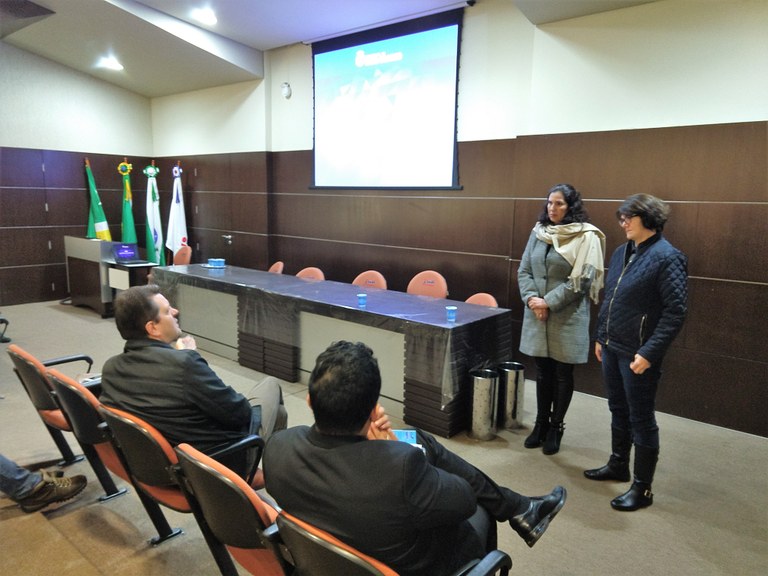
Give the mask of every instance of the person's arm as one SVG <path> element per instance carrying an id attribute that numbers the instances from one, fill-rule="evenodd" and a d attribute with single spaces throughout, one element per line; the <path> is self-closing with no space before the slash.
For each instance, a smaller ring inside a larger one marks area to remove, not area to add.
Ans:
<path id="1" fill-rule="evenodd" d="M 252 412 L 251 407 L 247 399 L 222 381 L 209 366 L 203 357 L 195 351 L 187 351 L 185 365 L 186 391 L 191 400 L 204 412 L 213 419 L 221 423 L 225 429 L 239 430 L 249 425 Z"/>
<path id="2" fill-rule="evenodd" d="M 687 257 L 680 252 L 676 252 L 665 260 L 658 276 L 657 288 L 661 302 L 661 314 L 653 332 L 635 355 L 648 362 L 648 366 L 658 363 L 663 357 L 674 339 L 681 329 L 687 313 Z"/>

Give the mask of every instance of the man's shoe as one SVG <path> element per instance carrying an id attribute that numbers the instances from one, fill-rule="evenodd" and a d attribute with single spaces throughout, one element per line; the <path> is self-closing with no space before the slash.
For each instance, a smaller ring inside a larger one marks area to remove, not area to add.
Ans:
<path id="1" fill-rule="evenodd" d="M 564 487 L 558 485 L 548 496 L 532 498 L 527 511 L 513 517 L 510 521 L 511 526 L 526 543 L 529 547 L 533 547 L 546 530 L 554 517 L 563 507 L 567 497 L 567 493 Z"/>
<path id="2" fill-rule="evenodd" d="M 68 500 L 78 495 L 87 486 L 87 481 L 86 477 L 82 475 L 78 475 L 70 477 L 58 477 L 43 471 L 43 478 L 32 490 L 29 495 L 17 501 L 24 512 L 34 512 L 42 509 L 51 504 Z"/>

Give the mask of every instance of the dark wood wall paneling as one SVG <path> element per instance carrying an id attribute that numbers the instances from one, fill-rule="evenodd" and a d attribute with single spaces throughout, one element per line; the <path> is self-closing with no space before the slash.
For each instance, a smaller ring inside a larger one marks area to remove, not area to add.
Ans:
<path id="1" fill-rule="evenodd" d="M 274 260 L 283 260 L 289 275 L 306 266 L 320 266 L 330 280 L 351 281 L 359 271 L 374 267 L 385 274 L 392 289 L 402 290 L 417 271 L 434 267 L 447 277 L 452 299 L 464 299 L 476 291 L 489 291 L 521 321 L 522 308 L 515 279 L 521 255 L 550 185 L 569 181 L 581 190 L 593 222 L 606 232 L 609 254 L 625 240 L 614 213 L 625 196 L 642 191 L 655 194 L 673 203 L 665 235 L 689 256 L 690 289 L 689 318 L 667 359 L 657 406 L 661 411 L 767 436 L 768 368 L 765 357 L 768 274 L 766 226 L 768 219 L 768 122 L 520 137 L 514 140 L 459 143 L 461 190 L 312 190 L 312 151 L 227 154 L 158 159 L 163 221 L 167 221 L 171 192 L 171 167 L 181 159 L 190 242 L 195 250 L 193 262 L 220 256 L 237 265 L 265 270 Z M 44 269 L 63 269 L 63 234 L 84 232 L 88 206 L 81 154 L 2 149 L 0 188 L 0 240 L 3 246 L 24 245 L 21 254 L 0 253 L 0 303 L 46 300 Z M 119 234 L 122 183 L 115 167 L 123 158 L 95 155 L 90 159 L 113 234 Z M 603 395 L 599 365 L 593 359 L 576 369 L 577 390 Z M 145 181 L 137 160 L 132 161 L 137 232 L 142 239 Z M 40 244 L 34 226 L 47 226 L 55 250 L 26 247 Z M 42 218 L 39 207 L 49 200 L 61 208 Z M 536 377 L 532 360 L 518 354 L 531 378 Z M 26 266 L 23 293 L 12 280 Z M 47 159 L 45 176 L 38 169 L 41 155 Z M 226 245 L 221 234 L 232 234 L 232 245 Z"/>

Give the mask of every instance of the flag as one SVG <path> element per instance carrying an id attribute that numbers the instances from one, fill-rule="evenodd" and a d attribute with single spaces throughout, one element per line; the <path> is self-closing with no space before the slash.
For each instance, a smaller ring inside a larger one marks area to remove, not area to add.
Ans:
<path id="1" fill-rule="evenodd" d="M 85 161 L 86 173 L 89 187 L 90 199 L 90 206 L 86 238 L 96 238 L 111 241 L 111 236 L 102 205 L 96 187 L 88 159 L 86 157 Z"/>
<path id="2" fill-rule="evenodd" d="M 147 260 L 158 264 L 165 267 L 165 254 L 159 204 L 159 194 L 157 189 L 156 176 L 160 170 L 154 164 L 146 167 L 143 172 L 148 178 L 147 185 L 146 208 L 146 240 Z"/>
<path id="3" fill-rule="evenodd" d="M 122 243 L 137 243 L 137 238 L 132 211 L 132 195 L 130 181 L 130 173 L 132 169 L 132 165 L 128 164 L 127 159 L 118 165 L 118 170 L 123 176 L 123 187 L 124 191 L 123 196 L 122 219 Z"/>
<path id="4" fill-rule="evenodd" d="M 167 230 L 167 234 L 166 247 L 176 254 L 181 246 L 188 245 L 186 220 L 181 180 L 182 168 L 178 165 L 173 168 L 173 196 L 171 205 Z"/>

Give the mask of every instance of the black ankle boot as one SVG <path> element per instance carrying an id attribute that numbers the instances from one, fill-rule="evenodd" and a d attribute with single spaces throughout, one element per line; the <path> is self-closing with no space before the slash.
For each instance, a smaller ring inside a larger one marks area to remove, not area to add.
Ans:
<path id="1" fill-rule="evenodd" d="M 651 488 L 659 453 L 658 449 L 635 444 L 634 475 L 633 484 L 627 492 L 611 501 L 611 506 L 615 509 L 621 511 L 632 511 L 653 505 L 653 495 Z"/>
<path id="2" fill-rule="evenodd" d="M 540 447 L 547 436 L 549 428 L 549 423 L 545 421 L 541 421 L 537 420 L 531 433 L 524 441 L 524 447 L 530 449 Z"/>
<path id="3" fill-rule="evenodd" d="M 631 433 L 612 427 L 612 453 L 607 464 L 601 467 L 584 471 L 584 476 L 589 479 L 600 481 L 613 480 L 623 482 L 630 481 L 629 459 L 631 448 Z"/>
<path id="4" fill-rule="evenodd" d="M 543 444 L 543 453 L 546 455 L 552 455 L 559 452 L 562 437 L 564 433 L 564 422 L 556 423 L 553 422 L 550 426 Z"/>
<path id="5" fill-rule="evenodd" d="M 530 498 L 530 503 L 526 512 L 513 516 L 509 521 L 511 526 L 526 543 L 529 547 L 533 547 L 546 530 L 552 520 L 563 507 L 567 497 L 567 493 L 564 487 L 558 486 L 547 496 Z"/>
<path id="6" fill-rule="evenodd" d="M 620 496 L 616 497 L 611 501 L 611 505 L 615 510 L 624 511 L 634 511 L 646 507 L 651 506 L 653 502 L 653 495 L 650 484 L 634 481 L 629 490 Z"/>

